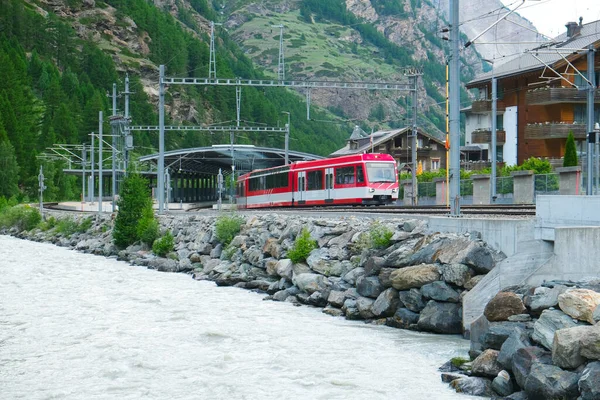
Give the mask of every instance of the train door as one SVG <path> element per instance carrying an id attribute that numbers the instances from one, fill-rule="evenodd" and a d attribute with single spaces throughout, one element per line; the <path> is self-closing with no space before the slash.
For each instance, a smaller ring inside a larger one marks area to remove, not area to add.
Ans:
<path id="1" fill-rule="evenodd" d="M 333 195 L 334 173 L 334 169 L 332 168 L 326 168 L 325 171 L 325 203 L 329 203 L 333 202 Z"/>
<path id="2" fill-rule="evenodd" d="M 298 172 L 298 182 L 297 180 L 298 186 L 298 192 L 297 201 L 299 205 L 305 204 L 306 200 L 306 171 L 300 171 L 302 172 Z"/>

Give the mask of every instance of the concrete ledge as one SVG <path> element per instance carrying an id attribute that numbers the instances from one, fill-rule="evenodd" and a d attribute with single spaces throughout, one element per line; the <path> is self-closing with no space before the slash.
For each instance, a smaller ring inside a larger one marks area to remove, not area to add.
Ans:
<path id="1" fill-rule="evenodd" d="M 536 201 L 536 216 L 535 237 L 539 239 L 552 241 L 555 240 L 555 229 L 561 227 L 584 226 L 600 226 L 600 196 L 560 195 L 538 195 Z"/>
<path id="2" fill-rule="evenodd" d="M 555 168 L 555 171 L 558 173 L 564 173 L 581 172 L 581 167 L 579 166 L 574 166 L 572 167 L 563 167 Z"/>
<path id="3" fill-rule="evenodd" d="M 520 171 L 514 171 L 509 174 L 514 177 L 523 176 L 527 176 L 534 175 L 534 171 L 532 170 L 524 170 Z"/>
<path id="4" fill-rule="evenodd" d="M 472 180 L 476 180 L 491 179 L 491 176 L 489 175 L 483 174 L 479 174 L 477 175 L 472 175 L 471 178 Z"/>

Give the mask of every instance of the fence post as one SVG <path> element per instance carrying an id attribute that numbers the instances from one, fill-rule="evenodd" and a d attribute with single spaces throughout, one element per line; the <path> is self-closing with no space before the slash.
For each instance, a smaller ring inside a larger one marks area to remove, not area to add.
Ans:
<path id="1" fill-rule="evenodd" d="M 534 170 L 524 170 L 520 171 L 514 171 L 510 173 L 513 178 L 513 200 L 514 204 L 533 204 L 535 199 L 534 192 L 535 194 L 534 179 Z"/>

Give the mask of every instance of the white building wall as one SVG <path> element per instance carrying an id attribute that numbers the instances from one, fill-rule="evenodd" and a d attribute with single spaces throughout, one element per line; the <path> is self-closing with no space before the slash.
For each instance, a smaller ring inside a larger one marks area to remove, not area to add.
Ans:
<path id="1" fill-rule="evenodd" d="M 506 140 L 503 146 L 503 157 L 506 165 L 511 166 L 517 165 L 517 154 L 518 138 L 517 133 L 518 121 L 517 106 L 513 106 L 511 107 L 506 107 L 503 118 L 504 128 L 506 135 Z"/>
<path id="2" fill-rule="evenodd" d="M 470 112 L 465 112 L 466 119 L 465 126 L 465 145 L 474 145 L 472 142 L 472 132 L 478 129 L 491 129 L 491 114 L 478 114 L 474 113 Z M 488 149 L 490 145 L 486 144 L 474 144 L 484 149 Z"/>

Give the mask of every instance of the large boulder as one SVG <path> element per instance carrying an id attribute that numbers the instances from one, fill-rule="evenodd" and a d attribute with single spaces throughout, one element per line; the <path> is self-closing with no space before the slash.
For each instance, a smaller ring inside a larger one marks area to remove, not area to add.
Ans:
<path id="1" fill-rule="evenodd" d="M 392 317 L 386 318 L 386 325 L 391 327 L 405 329 L 409 329 L 418 322 L 419 318 L 419 314 L 411 311 L 406 308 L 399 308 Z"/>
<path id="2" fill-rule="evenodd" d="M 578 388 L 579 374 L 563 370 L 558 367 L 541 363 L 534 363 L 532 366 L 524 388 L 529 400 L 562 400 L 577 399 L 579 393 Z"/>
<path id="3" fill-rule="evenodd" d="M 460 296 L 458 292 L 449 286 L 446 282 L 442 281 L 437 281 L 425 285 L 421 288 L 421 292 L 425 298 L 436 300 L 438 301 L 451 302 L 459 302 Z"/>
<path id="4" fill-rule="evenodd" d="M 343 305 L 346 299 L 346 297 L 344 292 L 335 290 L 331 290 L 327 301 L 330 304 L 335 307 L 341 308 Z"/>
<path id="5" fill-rule="evenodd" d="M 455 303 L 442 303 L 430 300 L 421 312 L 417 325 L 420 330 L 438 333 L 453 334 L 462 333 L 462 305 Z"/>
<path id="6" fill-rule="evenodd" d="M 464 287 L 466 290 L 470 290 L 474 288 L 486 275 L 475 275 L 465 283 Z"/>
<path id="7" fill-rule="evenodd" d="M 312 251 L 311 252 L 306 261 L 309 267 L 314 271 L 326 276 L 341 276 L 344 271 L 343 270 L 342 263 L 338 260 L 331 259 L 328 248 L 320 248 Z"/>
<path id="8" fill-rule="evenodd" d="M 398 307 L 399 302 L 398 291 L 392 288 L 388 288 L 381 293 L 377 298 L 372 307 L 372 311 L 375 317 L 389 317 L 393 316 L 396 311 Z"/>
<path id="9" fill-rule="evenodd" d="M 364 319 L 372 319 L 374 316 L 372 309 L 373 303 L 374 305 L 374 300 L 366 297 L 365 297 L 360 296 L 356 301 L 356 306 L 359 312 L 360 316 Z"/>
<path id="10" fill-rule="evenodd" d="M 278 260 L 275 267 L 276 271 L 279 276 L 288 280 L 291 281 L 293 277 L 293 264 L 291 260 L 289 259 L 281 259 L 279 260 Z"/>
<path id="11" fill-rule="evenodd" d="M 456 390 L 456 392 L 474 396 L 478 396 L 493 397 L 494 393 L 491 382 L 489 379 L 478 377 L 465 377 L 453 380 L 449 385 Z"/>
<path id="12" fill-rule="evenodd" d="M 499 372 L 503 369 L 501 365 L 497 362 L 499 352 L 497 350 L 487 349 L 480 354 L 472 363 L 471 373 L 476 376 L 480 376 L 493 378 L 497 376 Z"/>
<path id="13" fill-rule="evenodd" d="M 343 280 L 347 282 L 352 285 L 355 285 L 359 277 L 364 276 L 365 274 L 364 268 L 360 267 L 353 269 L 349 271 L 344 275 L 343 276 Z"/>
<path id="14" fill-rule="evenodd" d="M 576 319 L 587 322 L 591 324 L 595 323 L 593 316 L 594 311 L 600 303 L 600 293 L 586 289 L 569 289 L 558 296 L 559 305 L 562 311 Z"/>
<path id="15" fill-rule="evenodd" d="M 304 274 L 295 275 L 293 281 L 294 284 L 301 290 L 310 294 L 316 291 L 322 292 L 326 291 L 330 284 L 327 278 L 322 275 L 318 274 L 308 273 L 302 273 Z"/>
<path id="16" fill-rule="evenodd" d="M 411 289 L 407 291 L 402 291 L 398 292 L 399 294 L 399 298 L 402 303 L 405 307 L 411 311 L 419 313 L 425 308 L 425 302 L 421 293 L 418 289 Z"/>
<path id="17" fill-rule="evenodd" d="M 512 381 L 510 375 L 507 371 L 503 370 L 498 373 L 498 375 L 492 380 L 492 387 L 495 392 L 502 396 L 507 396 L 513 393 L 514 389 Z"/>
<path id="18" fill-rule="evenodd" d="M 501 350 L 501 347 L 514 331 L 516 328 L 526 329 L 526 323 L 519 323 L 502 321 L 500 322 L 490 322 L 486 330 L 482 333 L 481 341 L 483 348 L 489 348 L 497 350 Z"/>
<path id="19" fill-rule="evenodd" d="M 538 313 L 550 308 L 558 306 L 558 296 L 568 289 L 563 285 L 558 285 L 552 288 L 544 287 L 543 286 L 535 288 L 533 295 L 526 296 L 526 304 L 534 313 Z"/>
<path id="20" fill-rule="evenodd" d="M 576 323 L 566 314 L 559 310 L 544 310 L 539 318 L 534 325 L 534 331 L 531 337 L 534 341 L 540 344 L 550 351 L 552 348 L 554 335 L 557 330 L 576 326 Z"/>
<path id="21" fill-rule="evenodd" d="M 521 299 L 517 294 L 510 292 L 499 292 L 493 299 L 489 301 L 484 310 L 484 314 L 490 322 L 497 321 L 506 321 L 510 316 L 524 313 L 526 309 Z"/>
<path id="22" fill-rule="evenodd" d="M 381 282 L 383 286 L 387 288 L 392 287 L 392 282 L 390 278 L 392 273 L 397 270 L 395 269 L 397 268 L 387 268 L 387 267 L 381 269 L 378 276 L 380 281 Z"/>
<path id="23" fill-rule="evenodd" d="M 296 263 L 292 265 L 292 273 L 293 271 L 292 277 L 305 273 L 313 273 L 309 266 L 303 263 Z"/>
<path id="24" fill-rule="evenodd" d="M 412 288 L 419 288 L 426 284 L 439 280 L 440 276 L 437 265 L 422 264 L 416 266 L 408 267 L 396 270 L 390 276 L 393 287 L 398 290 L 406 290 Z"/>
<path id="25" fill-rule="evenodd" d="M 513 357 L 512 366 L 512 371 L 518 385 L 522 388 L 524 388 L 532 366 L 535 363 L 552 364 L 552 360 L 551 353 L 537 346 L 532 346 L 530 347 L 522 348 L 517 350 Z"/>
<path id="26" fill-rule="evenodd" d="M 553 363 L 561 368 L 570 369 L 576 368 L 583 364 L 585 360 L 581 353 L 581 344 L 583 336 L 588 334 L 588 330 L 593 329 L 593 327 L 587 326 L 575 326 L 575 327 L 556 330 L 553 341 L 552 354 Z"/>
<path id="27" fill-rule="evenodd" d="M 583 371 L 579 380 L 578 385 L 580 393 L 581 400 L 595 400 L 600 399 L 600 362 L 596 361 L 588 364 Z"/>
<path id="28" fill-rule="evenodd" d="M 592 360 L 600 360 L 600 325 L 597 324 L 584 331 L 586 332 L 581 338 L 581 355 L 586 358 Z"/>
<path id="29" fill-rule="evenodd" d="M 356 286 L 359 294 L 366 297 L 377 298 L 381 293 L 384 289 L 379 280 L 376 276 L 362 276 L 357 279 Z"/>
<path id="30" fill-rule="evenodd" d="M 367 276 L 373 276 L 378 275 L 385 264 L 385 259 L 381 257 L 379 257 L 374 256 L 368 258 L 364 266 L 365 274 Z"/>
<path id="31" fill-rule="evenodd" d="M 518 349 L 532 346 L 530 340 L 529 335 L 526 330 L 518 327 L 513 330 L 513 331 L 508 338 L 502 345 L 500 351 L 498 355 L 498 361 L 505 369 L 512 370 L 512 360 L 515 354 Z"/>
<path id="32" fill-rule="evenodd" d="M 281 255 L 282 251 L 281 246 L 278 241 L 278 239 L 272 237 L 267 239 L 263 247 L 263 253 L 267 256 L 271 256 L 275 258 L 279 258 Z"/>
<path id="33" fill-rule="evenodd" d="M 451 283 L 457 286 L 464 287 L 467 282 L 473 277 L 473 272 L 471 268 L 466 265 L 462 264 L 448 264 L 440 266 L 440 269 L 442 277 L 442 280 L 448 283 Z"/>
<path id="34" fill-rule="evenodd" d="M 593 318 L 595 322 L 596 323 L 600 322 L 600 305 L 598 306 L 597 306 L 593 313 Z"/>

